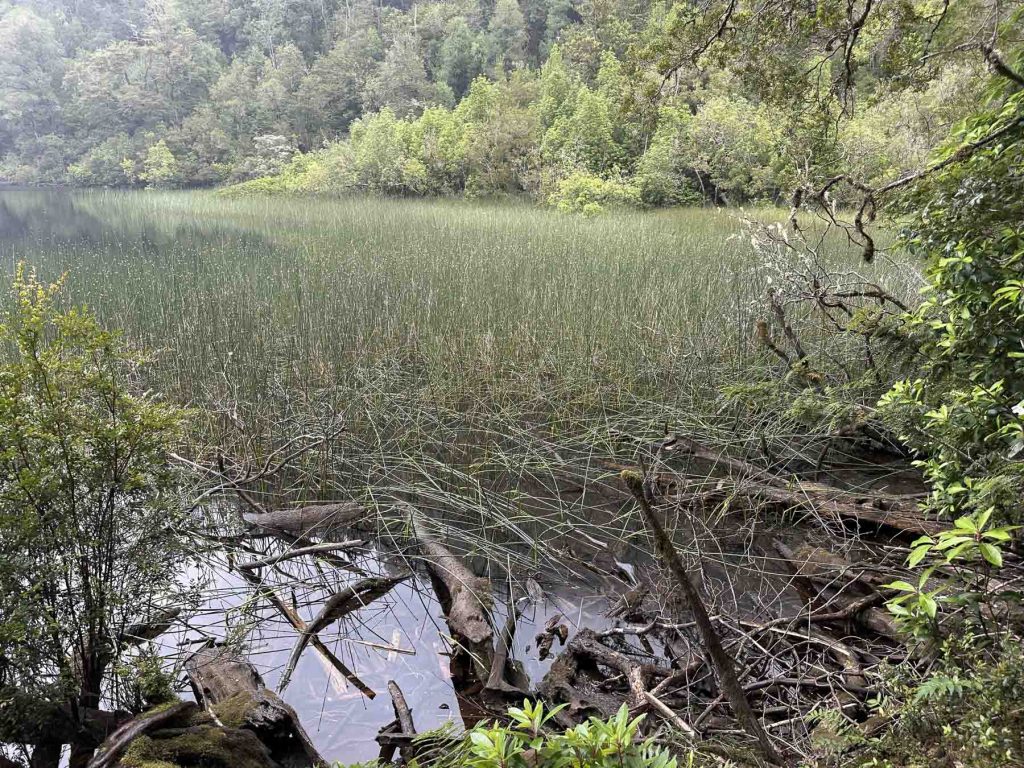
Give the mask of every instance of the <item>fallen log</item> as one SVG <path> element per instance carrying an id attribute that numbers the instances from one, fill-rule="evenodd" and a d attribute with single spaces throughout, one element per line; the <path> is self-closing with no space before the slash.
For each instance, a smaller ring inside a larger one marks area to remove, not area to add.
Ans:
<path id="1" fill-rule="evenodd" d="M 266 531 L 283 533 L 304 538 L 311 537 L 322 537 L 357 527 L 366 522 L 368 517 L 367 510 L 361 504 L 354 502 L 339 502 L 341 503 L 323 504 L 264 512 L 243 513 L 243 520 L 249 525 Z"/>
<path id="2" fill-rule="evenodd" d="M 260 675 L 251 664 L 228 649 L 220 647 L 209 647 L 199 651 L 188 660 L 185 669 L 196 696 L 225 726 L 253 732 L 268 749 L 275 762 L 286 768 L 326 768 L 327 763 L 319 754 L 302 727 L 294 710 L 265 685 Z"/>
<path id="3" fill-rule="evenodd" d="M 101 750 L 88 764 L 89 768 L 122 768 L 126 766 L 174 766 L 178 768 L 282 768 L 253 731 L 236 728 L 229 728 L 215 723 L 213 717 L 199 709 L 195 702 L 177 702 L 169 706 L 152 710 L 127 723 L 102 746 Z"/>
<path id="4" fill-rule="evenodd" d="M 746 499 L 747 504 L 773 507 L 780 513 L 803 509 L 837 519 L 855 522 L 917 535 L 934 535 L 942 529 L 941 525 L 924 517 L 918 508 L 919 498 L 887 494 L 867 494 L 855 493 L 821 483 L 777 474 L 742 459 L 734 458 L 688 437 L 673 435 L 660 442 L 659 449 L 662 456 L 684 456 L 696 458 L 709 465 L 711 471 L 725 474 L 735 481 L 727 488 L 702 489 L 693 492 L 672 473 L 661 473 L 656 478 L 658 485 L 667 489 L 674 488 L 674 496 L 680 503 L 735 503 L 737 498 Z M 623 466 L 609 464 L 609 469 L 629 470 Z"/>
<path id="5" fill-rule="evenodd" d="M 304 627 L 290 656 L 278 687 L 278 692 L 283 692 L 287 685 L 302 653 L 313 637 L 328 626 L 349 614 L 371 603 L 388 592 L 397 584 L 409 578 L 411 574 L 405 574 L 398 577 L 371 577 L 361 580 L 338 591 L 328 599 L 316 617 Z"/>
<path id="6" fill-rule="evenodd" d="M 494 658 L 493 633 L 490 621 L 491 593 L 489 580 L 477 576 L 427 530 L 421 513 L 409 506 L 414 533 L 453 638 L 464 653 L 457 648 L 453 657 L 453 668 L 468 659 L 468 668 L 473 671 L 474 681 L 463 681 L 470 687 L 482 687 L 490 676 Z"/>

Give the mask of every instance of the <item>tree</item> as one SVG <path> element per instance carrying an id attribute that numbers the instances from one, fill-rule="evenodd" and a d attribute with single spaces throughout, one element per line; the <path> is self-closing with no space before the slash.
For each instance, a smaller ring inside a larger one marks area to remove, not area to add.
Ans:
<path id="1" fill-rule="evenodd" d="M 178 499 L 182 480 L 169 463 L 169 452 L 182 433 L 184 412 L 136 389 L 144 357 L 127 349 L 117 335 L 105 331 L 85 309 L 59 309 L 60 284 L 45 285 L 19 265 L 9 307 L 0 321 L 4 352 L 0 368 L 0 495 L 4 500 L 4 514 L 0 516 L 0 545 L 4 552 L 0 576 L 0 741 L 32 746 L 34 766 L 57 768 L 61 743 L 72 743 L 71 768 L 83 766 L 98 741 L 89 724 L 105 717 L 101 703 L 136 710 L 140 707 L 139 678 L 115 676 L 115 663 L 124 661 L 133 644 L 132 636 L 167 608 L 184 604 L 182 576 L 189 558 L 178 529 L 184 514 Z"/>
<path id="2" fill-rule="evenodd" d="M 16 136 L 45 134 L 55 129 L 59 108 L 59 86 L 63 71 L 63 58 L 53 25 L 27 7 L 13 7 L 0 18 L 0 131 L 7 131 Z"/>
<path id="3" fill-rule="evenodd" d="M 178 161 L 163 138 L 149 147 L 143 160 L 142 171 L 139 175 L 139 179 L 145 182 L 149 188 L 161 188 L 173 186 L 178 176 Z"/>
<path id="4" fill-rule="evenodd" d="M 383 58 L 383 43 L 375 28 L 357 30 L 339 40 L 322 56 L 316 60 L 300 86 L 297 96 L 300 128 L 308 144 L 314 144 L 314 135 L 324 139 L 334 137 L 347 129 L 352 122 L 363 113 L 363 102 L 361 89 Z"/>
<path id="5" fill-rule="evenodd" d="M 460 99 L 465 95 L 474 79 L 483 72 L 486 58 L 485 51 L 479 36 L 471 29 L 464 18 L 458 17 L 448 23 L 445 38 L 439 48 L 438 62 L 435 78 L 449 86 L 456 99 Z"/>
<path id="6" fill-rule="evenodd" d="M 580 168 L 598 175 L 608 174 L 621 162 L 623 155 L 614 137 L 609 103 L 599 94 L 584 86 L 577 95 L 575 108 L 571 116 L 558 118 L 545 134 L 542 149 L 543 155 L 548 161 L 568 170 Z"/>
<path id="7" fill-rule="evenodd" d="M 528 39 L 525 19 L 517 0 L 497 0 L 494 12 L 489 24 L 489 35 L 496 74 L 503 75 L 525 65 Z"/>
<path id="8" fill-rule="evenodd" d="M 416 38 L 410 33 L 402 33 L 391 45 L 378 69 L 368 80 L 363 91 L 364 105 L 373 110 L 390 108 L 399 118 L 418 114 L 428 106 L 442 102 L 442 95 L 436 86 L 429 81 Z"/>

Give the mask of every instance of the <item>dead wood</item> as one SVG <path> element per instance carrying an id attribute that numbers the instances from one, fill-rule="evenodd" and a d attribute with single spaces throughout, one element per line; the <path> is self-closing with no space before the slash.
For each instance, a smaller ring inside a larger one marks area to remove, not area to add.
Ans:
<path id="1" fill-rule="evenodd" d="M 194 702 L 180 701 L 156 712 L 146 713 L 125 723 L 106 739 L 88 763 L 88 768 L 111 768 L 117 764 L 124 752 L 133 740 L 156 729 L 173 720 L 178 719 L 190 711 L 198 709 Z"/>
<path id="2" fill-rule="evenodd" d="M 794 550 L 780 540 L 774 540 L 773 546 L 793 574 L 798 589 L 808 602 L 819 607 L 807 616 L 794 618 L 793 622 L 808 621 L 819 623 L 848 623 L 852 621 L 868 631 L 902 643 L 901 636 L 891 616 L 877 607 L 885 601 L 885 596 L 875 589 L 886 581 L 880 577 L 860 572 L 846 559 L 816 547 L 801 546 Z M 826 581 L 824 587 L 818 588 L 814 583 L 820 580 Z M 844 579 L 837 593 L 835 581 Z M 778 625 L 786 620 L 777 620 Z"/>
<path id="3" fill-rule="evenodd" d="M 665 455 L 693 457 L 709 464 L 713 470 L 727 473 L 735 482 L 734 486 L 693 492 L 679 486 L 672 475 L 657 478 L 659 482 L 674 488 L 678 500 L 685 503 L 695 501 L 736 503 L 737 498 L 752 506 L 770 506 L 783 513 L 794 509 L 804 509 L 839 520 L 846 520 L 918 535 L 935 535 L 942 527 L 921 515 L 916 498 L 895 495 L 854 493 L 824 484 L 776 474 L 745 460 L 734 458 L 690 438 L 674 435 L 663 441 L 658 449 Z"/>
<path id="4" fill-rule="evenodd" d="M 265 596 L 278 612 L 283 617 L 289 622 L 294 629 L 301 633 L 305 632 L 307 627 L 306 623 L 296 611 L 284 601 L 278 595 L 272 588 L 261 582 L 259 578 L 249 570 L 244 570 L 239 571 L 247 581 L 255 587 L 259 594 Z M 376 692 L 367 685 L 334 654 L 316 635 L 311 637 L 310 644 L 320 654 L 322 658 L 350 682 L 365 696 L 370 699 L 375 698 Z"/>
<path id="5" fill-rule="evenodd" d="M 258 672 L 251 664 L 228 649 L 221 647 L 211 647 L 200 650 L 186 662 L 186 672 L 197 698 L 226 726 L 252 731 L 269 750 L 275 761 L 285 768 L 318 768 L 328 765 L 315 749 L 293 709 L 267 688 Z"/>
<path id="6" fill-rule="evenodd" d="M 278 686 L 278 691 L 283 692 L 287 685 L 302 653 L 313 637 L 328 626 L 349 614 L 375 601 L 388 592 L 396 585 L 409 578 L 411 574 L 405 574 L 398 577 L 369 577 L 347 586 L 332 595 L 324 604 L 317 616 L 301 630 L 301 634 L 294 647 Z"/>
<path id="7" fill-rule="evenodd" d="M 120 645 L 136 645 L 153 640 L 166 632 L 181 614 L 181 609 L 175 607 L 161 611 L 148 621 L 134 624 L 128 627 L 119 637 Z"/>
<path id="8" fill-rule="evenodd" d="M 271 532 L 280 532 L 300 537 L 323 537 L 365 524 L 368 517 L 367 510 L 361 504 L 354 502 L 331 503 L 271 511 L 246 513 L 242 516 L 245 522 L 251 526 Z"/>
<path id="9" fill-rule="evenodd" d="M 693 737 L 697 735 L 694 729 L 685 720 L 649 691 L 644 691 L 644 700 L 662 717 L 680 731 L 688 736 Z"/>
<path id="10" fill-rule="evenodd" d="M 746 732 L 757 741 L 763 757 L 770 762 L 777 764 L 783 763 L 754 712 L 740 683 L 732 660 L 724 649 L 698 590 L 692 581 L 660 519 L 654 510 L 649 498 L 649 490 L 642 476 L 635 472 L 623 472 L 623 479 L 640 507 L 646 524 L 653 535 L 659 557 L 670 573 L 696 623 L 699 634 L 722 687 L 738 720 Z"/>
<path id="11" fill-rule="evenodd" d="M 493 634 L 489 616 L 492 600 L 489 580 L 477 576 L 427 529 L 422 514 L 409 506 L 414 533 L 453 638 L 468 657 L 476 682 L 465 681 L 471 686 L 482 685 L 489 679 L 494 659 Z M 453 666 L 460 661 L 453 657 Z"/>
<path id="12" fill-rule="evenodd" d="M 392 699 L 393 706 L 401 734 L 407 736 L 416 736 L 416 731 L 412 717 L 412 713 L 401 690 L 396 682 L 391 679 L 387 686 Z M 400 747 L 400 752 L 404 763 L 409 764 L 414 757 L 414 752 L 410 743 Z"/>

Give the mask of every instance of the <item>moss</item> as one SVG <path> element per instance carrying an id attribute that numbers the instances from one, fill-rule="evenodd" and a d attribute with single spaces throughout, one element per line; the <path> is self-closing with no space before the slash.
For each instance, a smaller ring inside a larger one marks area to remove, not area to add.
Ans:
<path id="1" fill-rule="evenodd" d="M 251 695 L 240 693 L 225 700 L 214 707 L 214 711 L 217 717 L 225 727 L 234 728 L 241 728 L 246 724 L 248 716 L 254 705 Z"/>
<path id="2" fill-rule="evenodd" d="M 268 768 L 272 763 L 266 749 L 251 732 L 235 729 L 201 726 L 187 732 L 167 739 L 142 736 L 135 740 L 126 751 L 121 761 L 123 768 Z"/>

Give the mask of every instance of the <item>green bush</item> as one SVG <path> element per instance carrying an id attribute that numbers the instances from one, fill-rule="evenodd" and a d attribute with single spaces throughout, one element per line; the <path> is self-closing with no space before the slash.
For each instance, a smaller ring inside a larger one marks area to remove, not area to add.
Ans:
<path id="1" fill-rule="evenodd" d="M 601 214 L 607 207 L 640 207 L 642 204 L 638 188 L 632 184 L 616 179 L 606 179 L 584 172 L 576 172 L 558 182 L 556 191 L 549 196 L 549 203 L 564 212 L 579 213 L 590 215 Z"/>
<path id="2" fill-rule="evenodd" d="M 630 719 L 628 709 L 624 704 L 615 717 L 607 721 L 594 718 L 562 733 L 548 734 L 544 728 L 564 705 L 545 711 L 543 704 L 525 700 L 522 708 L 509 708 L 510 725 L 479 725 L 468 733 L 468 755 L 464 764 L 472 768 L 526 768 L 530 766 L 544 766 L 548 768 L 676 768 L 677 762 L 668 752 L 655 746 L 652 740 L 637 741 L 638 727 L 644 716 Z"/>

